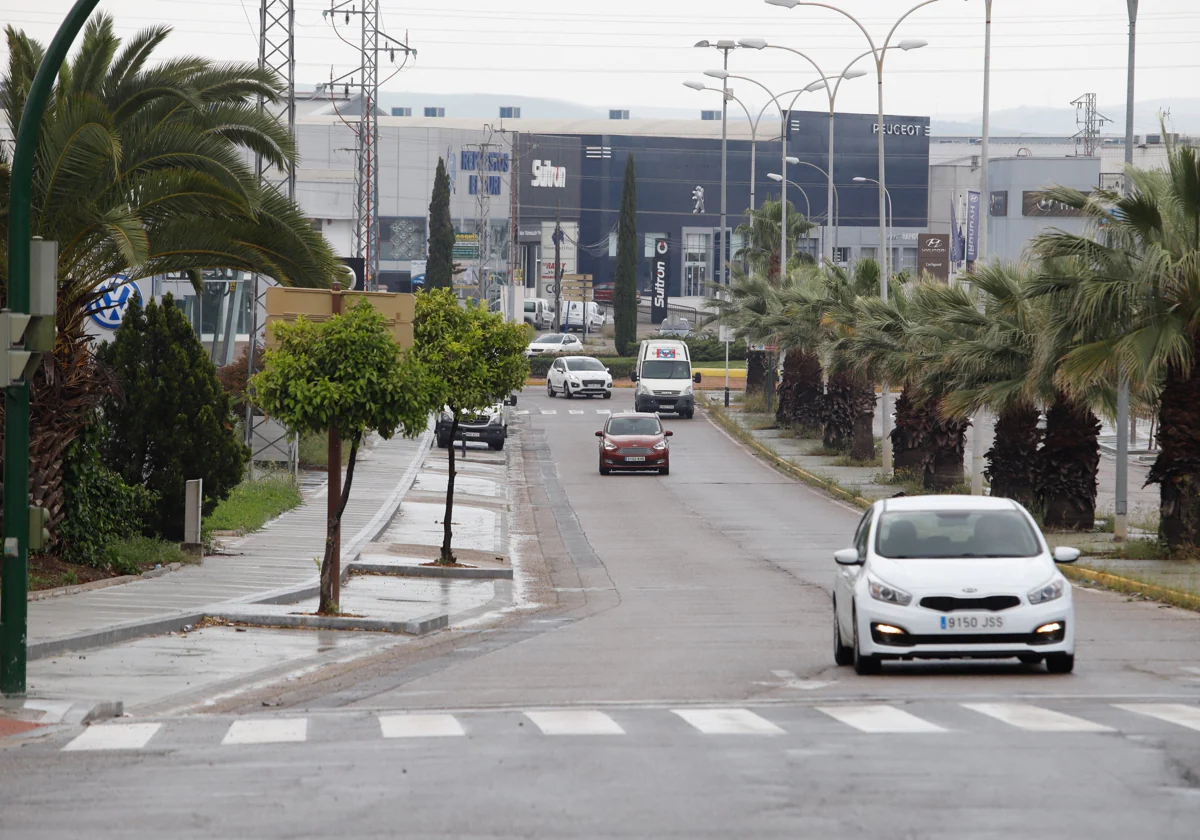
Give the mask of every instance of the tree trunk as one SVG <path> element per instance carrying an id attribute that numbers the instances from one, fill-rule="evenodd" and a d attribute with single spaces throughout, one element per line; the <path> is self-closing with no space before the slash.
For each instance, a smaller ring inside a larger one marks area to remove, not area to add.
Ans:
<path id="1" fill-rule="evenodd" d="M 1099 445 L 1100 422 L 1087 405 L 1070 399 L 1065 393 L 1059 392 L 1047 414 L 1044 440 L 1038 461 L 1038 495 L 1046 528 L 1072 530 L 1090 530 L 1094 527 Z"/>
<path id="2" fill-rule="evenodd" d="M 765 351 L 749 350 L 747 354 L 747 368 L 746 391 L 747 396 L 764 392 L 767 375 L 767 355 Z"/>
<path id="3" fill-rule="evenodd" d="M 821 405 L 821 413 L 824 427 L 823 442 L 827 449 L 846 451 L 855 459 L 867 461 L 874 457 L 873 421 L 875 402 L 875 393 L 870 383 L 852 375 L 840 372 L 831 375 Z"/>
<path id="4" fill-rule="evenodd" d="M 820 356 L 808 349 L 791 349 L 785 357 L 783 376 L 779 391 L 779 404 L 776 415 L 777 422 L 794 426 L 804 430 L 816 430 L 821 428 L 821 401 L 823 394 L 823 374 Z"/>
<path id="5" fill-rule="evenodd" d="M 925 442 L 924 431 L 921 427 L 920 414 L 906 386 L 894 405 L 895 418 L 891 436 L 893 452 L 893 467 L 896 475 L 917 480 L 923 478 L 927 463 L 932 458 L 923 446 Z"/>
<path id="6" fill-rule="evenodd" d="M 324 559 L 321 566 L 320 595 L 318 612 L 323 615 L 336 615 L 341 609 L 334 597 L 335 581 L 340 580 L 340 557 L 334 558 L 335 540 L 349 497 L 353 483 L 357 454 L 362 435 L 356 434 L 353 438 L 340 500 L 335 515 L 327 522 L 327 535 Z M 331 468 L 340 469 L 340 465 L 330 465 Z"/>
<path id="7" fill-rule="evenodd" d="M 459 412 L 452 406 L 452 414 L 453 418 L 449 435 L 448 458 L 448 478 L 444 519 L 444 528 L 443 541 L 438 562 L 441 565 L 451 565 L 457 562 L 452 551 L 452 527 L 453 505 L 456 472 L 455 437 L 459 427 Z"/>
<path id="8" fill-rule="evenodd" d="M 1173 549 L 1195 547 L 1200 543 L 1200 333 L 1194 337 L 1195 354 L 1190 374 L 1186 375 L 1175 365 L 1169 369 L 1165 386 L 1160 396 L 1158 440 L 1160 452 L 1150 472 L 1148 482 L 1160 484 L 1160 537 Z"/>
<path id="9" fill-rule="evenodd" d="M 936 492 L 948 490 L 963 481 L 966 421 L 949 419 L 942 416 L 937 401 L 931 398 L 913 399 L 907 386 L 896 402 L 895 426 L 892 431 L 893 461 L 896 473 L 920 480 L 924 489 Z"/>
<path id="10" fill-rule="evenodd" d="M 986 454 L 987 462 L 984 474 L 989 482 L 992 497 L 1011 499 L 1030 509 L 1036 504 L 1038 449 L 1044 435 L 1038 425 L 1040 413 L 1033 405 L 1021 405 L 999 413 L 995 426 L 993 446 Z"/>

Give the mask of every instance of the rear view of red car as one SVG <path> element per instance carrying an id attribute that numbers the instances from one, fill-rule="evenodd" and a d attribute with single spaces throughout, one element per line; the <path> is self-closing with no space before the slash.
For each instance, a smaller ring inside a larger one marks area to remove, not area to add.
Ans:
<path id="1" fill-rule="evenodd" d="M 656 471 L 661 475 L 669 475 L 669 446 L 667 440 L 674 432 L 664 429 L 658 415 L 650 413 L 621 413 L 610 416 L 603 430 L 595 432 L 599 440 L 599 471 L 601 475 L 609 475 L 613 470 L 624 471 L 645 470 Z"/>

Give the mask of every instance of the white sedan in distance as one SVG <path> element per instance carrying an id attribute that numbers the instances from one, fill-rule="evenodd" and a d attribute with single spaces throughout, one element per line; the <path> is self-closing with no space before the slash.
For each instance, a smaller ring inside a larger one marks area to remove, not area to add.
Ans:
<path id="1" fill-rule="evenodd" d="M 531 358 L 538 355 L 547 355 L 569 353 L 580 353 L 585 349 L 580 337 L 564 333 L 549 333 L 540 336 L 528 345 L 525 355 Z"/>
<path id="2" fill-rule="evenodd" d="M 853 665 L 858 674 L 879 673 L 882 660 L 1017 658 L 1026 665 L 1044 662 L 1051 673 L 1066 674 L 1074 668 L 1075 630 L 1071 586 L 1055 565 L 1074 562 L 1081 555 L 1077 549 L 1062 547 L 1051 550 L 1031 515 L 1019 503 L 1001 498 L 933 495 L 881 499 L 862 516 L 853 545 L 834 554 L 839 569 L 834 588 L 833 655 L 838 665 Z"/>
<path id="3" fill-rule="evenodd" d="M 595 358 L 583 356 L 572 356 L 556 359 L 547 373 L 547 392 L 550 397 L 562 394 L 569 398 L 580 396 L 600 396 L 609 400 L 612 396 L 613 381 L 609 369 Z"/>

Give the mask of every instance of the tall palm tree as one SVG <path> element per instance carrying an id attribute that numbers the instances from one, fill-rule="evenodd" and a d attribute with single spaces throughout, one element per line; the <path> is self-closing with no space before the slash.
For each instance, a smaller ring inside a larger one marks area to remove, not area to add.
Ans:
<path id="1" fill-rule="evenodd" d="M 1200 358 L 1200 149 L 1169 146 L 1167 168 L 1161 171 L 1127 170 L 1132 188 L 1128 196 L 1104 189 L 1086 195 L 1076 190 L 1055 187 L 1046 195 L 1080 211 L 1096 225 L 1091 237 L 1055 231 L 1039 236 L 1034 246 L 1042 256 L 1070 259 L 1079 270 L 1067 272 L 1047 271 L 1039 281 L 1039 291 L 1055 294 L 1068 301 L 1071 323 L 1096 334 L 1065 355 L 1061 364 L 1066 377 L 1078 385 L 1113 384 L 1126 375 L 1134 387 L 1151 390 L 1161 387 L 1158 398 L 1160 452 L 1148 479 L 1160 486 L 1160 535 L 1171 548 L 1200 546 Z"/>
<path id="2" fill-rule="evenodd" d="M 199 289 L 202 269 L 229 268 L 262 273 L 286 285 L 327 286 L 337 267 L 335 256 L 295 203 L 272 189 L 260 187 L 251 159 L 260 154 L 267 166 L 286 170 L 296 163 L 295 145 L 285 129 L 258 105 L 259 99 L 276 104 L 283 88 L 274 73 L 246 64 L 217 64 L 198 57 L 179 57 L 155 64 L 154 53 L 170 34 L 169 27 L 152 27 L 122 43 L 109 16 L 97 15 L 87 23 L 77 54 L 61 69 L 46 111 L 34 160 L 32 233 L 59 242 L 58 339 L 56 350 L 33 381 L 32 483 L 37 501 L 57 516 L 62 504 L 63 457 L 84 424 L 90 422 L 108 381 L 95 363 L 84 330 L 88 307 L 103 295 L 105 282 L 118 274 L 132 281 L 168 272 L 187 272 Z M 32 80 L 45 52 L 41 44 L 8 26 L 9 66 L 0 80 L 0 104 L 11 131 L 16 132 Z M 8 161 L 0 156 L 0 283 L 7 292 Z"/>

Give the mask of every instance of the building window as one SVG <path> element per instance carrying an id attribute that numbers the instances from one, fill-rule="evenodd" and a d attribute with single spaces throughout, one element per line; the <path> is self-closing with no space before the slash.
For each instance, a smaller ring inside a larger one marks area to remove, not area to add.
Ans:
<path id="1" fill-rule="evenodd" d="M 719 110 L 701 110 L 701 119 L 705 121 L 716 121 L 722 119 L 722 112 Z"/>
<path id="2" fill-rule="evenodd" d="M 701 296 L 708 293 L 707 286 L 711 278 L 711 261 L 713 246 L 711 234 L 686 233 L 684 244 L 684 275 L 683 296 Z"/>
<path id="3" fill-rule="evenodd" d="M 309 221 L 314 231 L 319 232 L 323 230 L 323 219 L 310 219 Z"/>
<path id="4" fill-rule="evenodd" d="M 668 238 L 667 233 L 647 233 L 644 239 L 644 258 L 652 258 L 654 255 L 654 244 L 656 239 L 664 238 Z"/>
<path id="5" fill-rule="evenodd" d="M 833 259 L 836 264 L 846 265 L 850 259 L 850 247 L 838 247 L 833 249 Z M 873 258 L 874 254 L 874 249 L 863 248 L 861 254 L 865 257 L 869 256 Z M 868 256 L 868 250 L 872 251 Z"/>
<path id="6" fill-rule="evenodd" d="M 611 259 L 617 257 L 618 237 L 617 232 L 615 229 L 609 232 L 608 247 L 608 254 Z"/>
<path id="7" fill-rule="evenodd" d="M 901 258 L 899 265 L 900 270 L 915 272 L 918 266 L 918 249 L 911 247 L 903 247 Z"/>
<path id="8" fill-rule="evenodd" d="M 614 109 L 609 111 L 609 116 L 610 120 L 630 120 L 630 112 L 627 110 L 620 110 Z"/>
<path id="9" fill-rule="evenodd" d="M 393 107 L 390 114 L 394 117 L 412 117 L 412 111 L 411 107 Z"/>
<path id="10" fill-rule="evenodd" d="M 425 233 L 426 223 L 424 217 L 408 217 L 404 218 L 380 218 L 380 260 L 394 261 L 420 259 L 425 256 L 426 237 Z"/>
<path id="11" fill-rule="evenodd" d="M 428 118 L 443 118 L 445 115 L 445 111 L 444 107 L 424 107 L 424 116 Z"/>
<path id="12" fill-rule="evenodd" d="M 501 106 L 499 110 L 499 115 L 501 119 L 519 119 L 521 116 L 521 107 Z"/>

